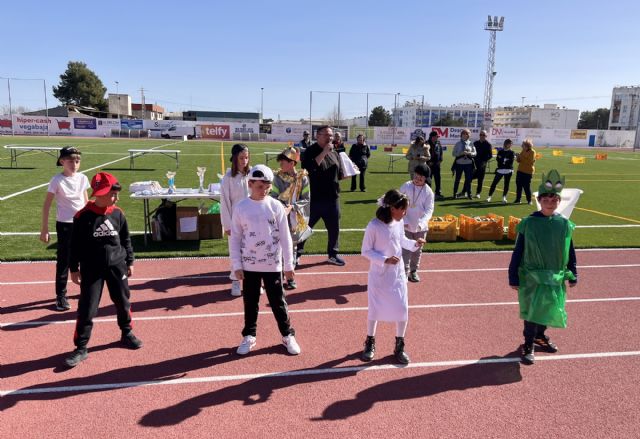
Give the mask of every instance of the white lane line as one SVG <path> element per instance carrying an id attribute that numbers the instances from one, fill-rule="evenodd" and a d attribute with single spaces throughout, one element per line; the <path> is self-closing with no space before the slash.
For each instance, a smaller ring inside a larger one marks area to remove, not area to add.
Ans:
<path id="1" fill-rule="evenodd" d="M 68 386 L 57 386 L 20 389 L 0 390 L 0 397 L 10 396 L 52 393 L 89 392 L 116 389 L 171 385 L 181 385 L 235 381 L 246 381 L 250 380 L 321 375 L 346 374 L 353 374 L 361 372 L 394 371 L 405 369 L 420 369 L 505 363 L 520 363 L 520 357 L 503 357 L 501 358 L 484 358 L 480 359 L 422 362 L 412 363 L 406 366 L 394 365 L 382 365 L 308 369 L 274 372 L 231 375 L 217 375 L 193 378 L 162 379 L 147 381 L 119 382 Z M 612 358 L 619 358 L 640 356 L 640 351 L 621 351 L 617 352 L 603 352 L 568 354 L 558 354 L 547 356 L 537 356 L 535 360 L 544 362 Z"/>
<path id="2" fill-rule="evenodd" d="M 49 182 L 42 184 L 8 195 L 4 197 L 0 197 L 0 202 L 11 198 L 43 187 L 48 186 Z M 104 167 L 130 158 L 128 155 L 119 159 L 98 165 L 98 166 L 80 171 L 80 172 L 85 174 L 93 170 L 100 169 L 104 168 Z M 175 145 L 177 143 L 182 143 L 180 142 L 170 142 L 172 143 L 163 144 L 149 149 L 153 150 L 167 146 Z M 5 233 L 1 233 L 0 235 L 5 235 Z"/>
<path id="3" fill-rule="evenodd" d="M 134 321 L 158 321 L 191 319 L 235 317 L 244 315 L 243 311 L 237 312 L 215 313 L 162 316 L 136 316 Z M 409 305 L 409 309 L 425 309 L 458 308 L 486 307 L 497 306 L 516 306 L 520 304 L 516 301 L 510 301 L 507 302 L 465 303 L 443 304 L 423 304 Z M 288 309 L 290 313 L 322 313 L 345 312 L 361 312 L 368 311 L 368 307 L 333 307 L 329 308 Z M 55 325 L 75 324 L 77 320 L 58 320 L 52 321 L 0 322 L 0 328 L 13 327 L 21 327 Z M 631 296 L 627 297 L 603 298 L 579 299 L 568 299 L 566 303 L 586 303 L 609 302 L 617 302 L 640 301 L 640 296 Z M 98 323 L 116 322 L 117 318 L 97 318 L 92 321 Z M 269 309 L 264 311 L 259 311 L 259 314 L 266 315 L 273 314 Z"/>
<path id="4" fill-rule="evenodd" d="M 130 278 L 128 283 L 133 284 L 152 281 L 164 281 L 179 282 L 185 280 L 227 279 L 229 274 L 221 274 L 219 275 L 199 275 L 171 277 L 137 278 Z M 478 272 L 491 272 L 508 271 L 507 267 L 495 267 L 493 268 L 478 268 L 444 269 L 436 269 L 418 270 L 418 273 L 437 273 Z M 296 272 L 296 276 L 313 276 L 336 275 L 355 275 L 368 274 L 368 271 L 338 271 L 336 272 L 331 271 L 327 272 Z M 635 268 L 640 267 L 640 264 L 609 264 L 607 265 L 590 265 L 578 266 L 578 270 L 587 269 L 614 268 Z M 54 279 L 44 281 L 27 281 L 5 282 L 0 282 L 0 286 L 25 285 L 51 284 L 55 283 Z"/>

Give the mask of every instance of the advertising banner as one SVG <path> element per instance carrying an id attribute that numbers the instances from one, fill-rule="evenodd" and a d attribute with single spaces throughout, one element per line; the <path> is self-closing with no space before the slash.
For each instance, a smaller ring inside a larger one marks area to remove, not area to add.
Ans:
<path id="1" fill-rule="evenodd" d="M 96 130 L 97 128 L 97 123 L 96 119 L 77 118 L 73 118 L 73 125 L 74 129 L 85 130 Z"/>
<path id="2" fill-rule="evenodd" d="M 375 143 L 392 144 L 396 144 L 409 143 L 412 131 L 415 129 L 411 127 L 375 127 Z"/>
<path id="3" fill-rule="evenodd" d="M 275 141 L 286 142 L 292 141 L 293 142 L 299 142 L 303 137 L 303 133 L 305 130 L 311 132 L 311 126 L 307 124 L 289 124 L 275 123 L 271 125 L 271 139 Z"/>
<path id="4" fill-rule="evenodd" d="M 207 125 L 200 125 L 202 139 L 206 139 L 227 140 L 231 139 L 231 128 L 229 124 L 209 124 Z"/>
<path id="5" fill-rule="evenodd" d="M 142 130 L 143 128 L 143 120 L 131 119 L 122 119 L 121 122 L 121 129 L 126 130 L 130 129 L 133 130 Z"/>
<path id="6" fill-rule="evenodd" d="M 587 139 L 587 130 L 583 129 L 574 129 L 576 130 L 571 130 L 570 137 L 572 139 L 583 139 L 581 140 Z"/>

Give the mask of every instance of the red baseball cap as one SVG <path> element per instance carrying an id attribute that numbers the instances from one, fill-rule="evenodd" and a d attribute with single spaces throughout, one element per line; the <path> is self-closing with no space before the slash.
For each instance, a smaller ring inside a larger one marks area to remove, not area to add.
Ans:
<path id="1" fill-rule="evenodd" d="M 91 197 L 98 196 L 106 195 L 112 190 L 112 186 L 118 183 L 117 179 L 112 175 L 108 173 L 104 172 L 100 172 L 92 178 L 91 183 L 92 192 Z"/>

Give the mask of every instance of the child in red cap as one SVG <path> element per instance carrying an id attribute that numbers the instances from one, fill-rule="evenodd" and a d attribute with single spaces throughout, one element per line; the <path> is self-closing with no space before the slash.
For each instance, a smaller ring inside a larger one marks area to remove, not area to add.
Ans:
<path id="1" fill-rule="evenodd" d="M 92 178 L 91 185 L 93 201 L 89 201 L 86 206 L 75 215 L 71 243 L 70 271 L 72 281 L 81 287 L 74 341 L 76 348 L 65 360 L 67 367 L 74 367 L 88 357 L 87 346 L 93 326 L 92 321 L 97 312 L 105 281 L 110 297 L 116 307 L 118 324 L 122 332 L 121 343 L 129 349 L 139 349 L 143 344 L 132 332 L 132 322 L 130 310 L 128 278 L 132 275 L 134 258 L 127 222 L 122 210 L 115 206 L 121 186 L 113 175 L 101 171 Z"/>

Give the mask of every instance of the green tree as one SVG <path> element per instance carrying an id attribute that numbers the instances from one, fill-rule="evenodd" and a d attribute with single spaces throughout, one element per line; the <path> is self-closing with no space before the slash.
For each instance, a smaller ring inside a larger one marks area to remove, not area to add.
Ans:
<path id="1" fill-rule="evenodd" d="M 390 112 L 386 110 L 383 106 L 378 106 L 373 108 L 368 122 L 369 126 L 391 126 L 392 118 Z"/>
<path id="2" fill-rule="evenodd" d="M 107 111 L 108 105 L 104 97 L 107 89 L 95 73 L 89 69 L 85 63 L 81 62 L 70 61 L 64 74 L 60 75 L 60 82 L 58 86 L 53 86 L 53 95 L 62 103 L 68 105 L 76 105 L 96 108 L 101 111 Z"/>
<path id="3" fill-rule="evenodd" d="M 580 115 L 577 128 L 581 129 L 608 129 L 609 117 L 610 110 L 607 108 L 600 108 L 594 111 L 584 111 L 580 113 Z"/>

